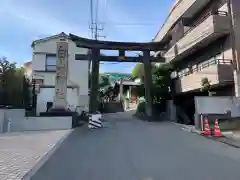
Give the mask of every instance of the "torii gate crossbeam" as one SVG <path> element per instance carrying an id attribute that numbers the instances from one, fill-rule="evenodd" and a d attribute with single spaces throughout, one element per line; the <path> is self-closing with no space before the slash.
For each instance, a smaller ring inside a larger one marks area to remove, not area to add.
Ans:
<path id="1" fill-rule="evenodd" d="M 145 87 L 146 109 L 146 115 L 152 118 L 152 92 L 151 94 L 152 86 L 151 62 L 164 62 L 164 59 L 159 57 L 158 58 L 149 56 L 151 51 L 159 51 L 164 50 L 165 44 L 161 42 L 138 43 L 134 42 L 123 42 L 105 41 L 93 40 L 76 36 L 77 35 L 70 34 L 69 36 L 71 40 L 75 43 L 77 47 L 87 48 L 91 50 L 89 55 L 76 55 L 75 60 L 84 60 L 88 59 L 92 61 L 92 67 L 91 86 L 90 101 L 90 105 L 89 109 L 90 113 L 96 113 L 98 106 L 97 95 L 98 97 L 98 88 L 99 66 L 99 61 L 106 61 L 129 62 L 140 62 L 144 63 L 144 83 Z M 119 56 L 104 56 L 100 55 L 100 50 L 119 50 Z M 143 55 L 138 57 L 125 57 L 125 51 L 142 51 Z"/>

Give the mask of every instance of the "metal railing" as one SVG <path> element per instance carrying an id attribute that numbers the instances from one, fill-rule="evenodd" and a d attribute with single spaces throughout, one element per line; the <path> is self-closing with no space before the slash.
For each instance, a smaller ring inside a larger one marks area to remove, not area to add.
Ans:
<path id="1" fill-rule="evenodd" d="M 233 64 L 232 60 L 228 59 L 212 59 L 201 63 L 199 63 L 186 69 L 181 72 L 177 72 L 177 77 L 180 77 L 187 76 L 196 72 L 202 71 L 202 70 L 211 66 L 214 65 L 220 64 L 231 65 Z"/>

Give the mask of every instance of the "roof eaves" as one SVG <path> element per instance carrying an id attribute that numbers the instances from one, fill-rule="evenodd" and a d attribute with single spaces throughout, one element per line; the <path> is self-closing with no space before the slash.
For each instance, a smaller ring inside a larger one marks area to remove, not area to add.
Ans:
<path id="1" fill-rule="evenodd" d="M 62 37 L 69 38 L 69 36 L 63 32 L 60 33 L 52 36 L 51 36 L 36 40 L 32 42 L 31 47 L 34 47 L 35 44 L 45 41 L 59 37 Z"/>
<path id="2" fill-rule="evenodd" d="M 175 9 L 182 1 L 183 0 L 179 0 L 174 3 L 173 7 L 171 7 L 170 12 L 169 12 L 167 17 L 161 27 L 158 31 L 154 38 L 153 37 L 152 41 L 156 41 L 155 40 L 158 36 L 163 28 L 167 22 L 167 21 L 171 15 L 172 13 Z M 171 27 L 166 34 L 167 36 L 168 33 L 171 29 Z"/>

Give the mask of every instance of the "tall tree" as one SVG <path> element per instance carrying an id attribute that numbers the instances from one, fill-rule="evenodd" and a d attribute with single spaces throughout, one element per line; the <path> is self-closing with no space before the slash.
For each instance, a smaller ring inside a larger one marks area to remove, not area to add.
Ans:
<path id="1" fill-rule="evenodd" d="M 3 106 L 10 105 L 19 107 L 23 107 L 24 101 L 24 77 L 25 79 L 24 73 L 24 69 L 22 68 L 16 68 L 16 63 L 11 63 L 13 62 L 8 61 L 6 57 L 1 57 L 3 58 L 0 58 L 1 81 L 0 86 L 1 84 L 1 88 L 0 101 L 1 105 L 5 105 Z"/>
<path id="2" fill-rule="evenodd" d="M 1 79 L 1 104 L 5 106 L 8 104 L 8 91 L 10 90 L 9 87 L 10 84 L 14 82 L 11 81 L 13 80 L 14 72 L 16 68 L 16 64 L 14 63 L 10 63 L 7 59 L 6 57 L 1 57 L 0 60 Z"/>

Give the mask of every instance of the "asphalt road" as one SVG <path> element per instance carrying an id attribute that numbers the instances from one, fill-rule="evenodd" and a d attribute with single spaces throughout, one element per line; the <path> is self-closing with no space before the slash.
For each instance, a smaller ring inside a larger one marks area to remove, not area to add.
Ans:
<path id="1" fill-rule="evenodd" d="M 183 131 L 176 125 L 169 123 L 154 123 L 131 119 L 127 114 L 118 113 L 114 115 L 107 115 L 106 118 L 109 123 L 109 128 L 99 129 L 91 132 L 83 127 L 74 131 L 59 149 L 39 171 L 35 175 L 31 180 L 240 180 L 240 150 L 218 142 L 207 139 L 198 135 Z"/>

